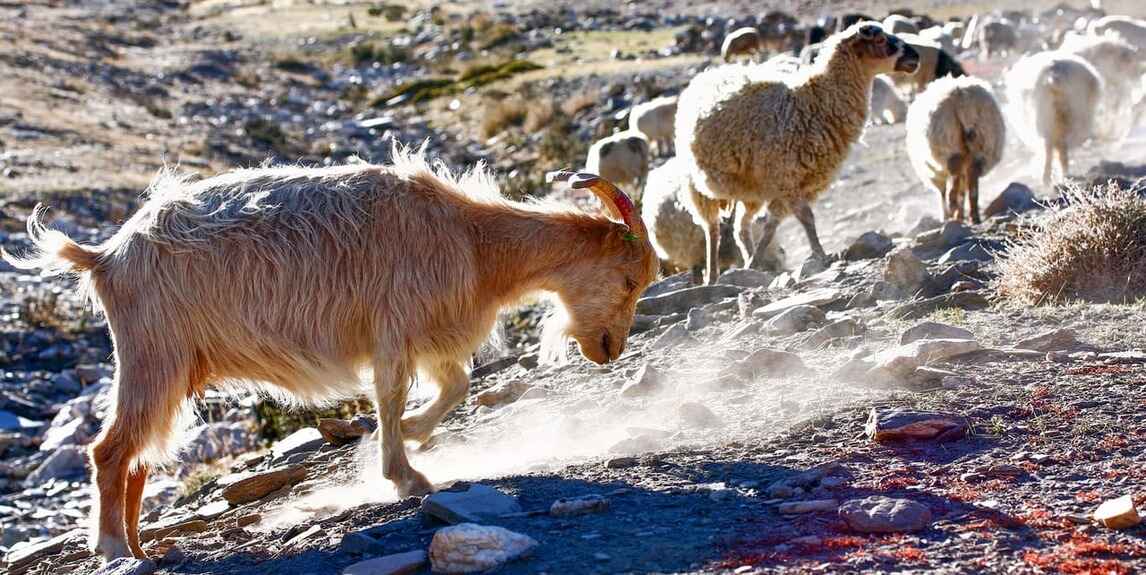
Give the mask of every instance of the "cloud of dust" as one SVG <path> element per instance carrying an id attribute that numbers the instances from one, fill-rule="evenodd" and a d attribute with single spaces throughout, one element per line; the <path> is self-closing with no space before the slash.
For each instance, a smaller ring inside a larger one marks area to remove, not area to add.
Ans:
<path id="1" fill-rule="evenodd" d="M 461 433 L 446 433 L 436 446 L 426 452 L 408 449 L 412 466 L 438 485 L 459 480 L 481 480 L 522 473 L 555 471 L 572 464 L 651 451 L 722 444 L 735 440 L 752 442 L 786 430 L 792 423 L 825 413 L 843 404 L 882 393 L 830 381 L 822 361 L 841 351 L 801 354 L 809 366 L 819 366 L 812 372 L 760 379 L 743 386 L 721 387 L 720 370 L 732 361 L 723 358 L 727 345 L 709 345 L 689 354 L 712 359 L 688 361 L 688 368 L 672 368 L 669 361 L 651 361 L 666 372 L 667 380 L 658 393 L 637 399 L 621 399 L 618 386 L 637 375 L 596 369 L 577 375 L 559 369 L 543 375 L 550 394 L 475 414 Z M 391 484 L 382 477 L 376 441 L 362 441 L 355 456 L 357 471 L 349 483 L 329 485 L 285 503 L 266 517 L 260 527 L 269 530 L 319 519 L 362 504 L 391 502 L 399 499 Z M 542 378 L 532 372 L 523 377 L 536 384 Z"/>

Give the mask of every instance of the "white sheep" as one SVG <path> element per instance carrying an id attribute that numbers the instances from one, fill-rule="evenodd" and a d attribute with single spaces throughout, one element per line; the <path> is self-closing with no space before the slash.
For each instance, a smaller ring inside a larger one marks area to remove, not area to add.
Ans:
<path id="1" fill-rule="evenodd" d="M 994 20 L 979 24 L 978 39 L 980 51 L 980 58 L 985 59 L 1002 54 L 1009 54 L 1018 48 L 1018 33 L 1015 25 L 1010 22 L 1002 20 Z"/>
<path id="2" fill-rule="evenodd" d="M 1063 178 L 1068 174 L 1068 151 L 1090 138 L 1102 93 L 1102 81 L 1096 69 L 1082 57 L 1059 51 L 1047 51 L 1023 57 L 1006 74 L 1007 97 L 1009 114 L 1018 127 L 1020 136 L 1033 149 L 1042 148 L 1045 154 L 1044 160 L 1043 181 L 1047 185 L 1051 184 L 1053 154 L 1057 152 Z"/>
<path id="3" fill-rule="evenodd" d="M 792 213 L 802 223 L 814 257 L 826 258 L 816 231 L 811 203 L 828 187 L 863 129 L 868 113 L 872 80 L 878 73 L 914 72 L 918 66 L 918 54 L 897 37 L 886 34 L 878 23 L 861 22 L 828 39 L 814 65 L 795 75 L 783 74 L 764 66 L 723 66 L 709 69 L 695 77 L 680 96 L 676 128 L 676 151 L 690 169 L 694 190 L 688 203 L 706 230 L 706 282 L 714 282 L 718 274 L 719 231 L 717 225 L 722 203 L 741 202 L 745 208 L 735 222 L 736 241 L 749 265 L 758 269 L 764 264 L 754 255 L 763 254 L 782 218 Z M 764 229 L 753 251 L 748 223 L 765 204 L 768 209 Z"/>
<path id="4" fill-rule="evenodd" d="M 679 158 L 670 158 L 665 164 L 650 171 L 645 191 L 642 198 L 642 216 L 651 242 L 665 268 L 672 273 L 702 269 L 705 263 L 706 245 L 704 230 L 687 207 L 691 186 L 688 169 Z M 733 242 L 721 243 L 719 255 L 720 266 L 727 267 L 744 263 L 738 259 L 739 252 Z M 783 251 L 775 240 L 768 245 L 769 268 L 782 270 L 784 262 Z M 758 236 L 764 224 L 758 220 L 753 222 L 753 233 Z M 727 226 L 721 225 L 722 235 Z"/>
<path id="5" fill-rule="evenodd" d="M 729 62 L 734 58 L 738 56 L 747 56 L 752 57 L 762 49 L 762 44 L 759 32 L 754 27 L 743 27 L 733 31 L 726 35 L 722 43 L 721 52 L 724 62 Z"/>
<path id="6" fill-rule="evenodd" d="M 1135 46 L 1141 50 L 1146 50 L 1146 21 L 1125 16 L 1105 16 L 1089 23 L 1088 32 L 1094 36 L 1102 36 L 1113 35 Z"/>
<path id="7" fill-rule="evenodd" d="M 912 103 L 907 113 L 905 142 L 910 162 L 923 183 L 938 193 L 944 219 L 965 220 L 963 196 L 969 198 L 970 220 L 980 224 L 978 196 L 980 178 L 992 169 L 1001 159 L 1006 138 L 1005 120 L 989 84 L 981 80 L 969 77 L 945 77 L 935 81 Z"/>
<path id="8" fill-rule="evenodd" d="M 674 153 L 672 149 L 677 102 L 677 96 L 662 96 L 647 102 L 633 106 L 629 116 L 629 130 L 643 134 L 651 144 L 655 144 L 658 156 L 670 156 Z"/>
<path id="9" fill-rule="evenodd" d="M 594 175 L 562 173 L 558 176 L 596 194 L 614 218 L 511 202 L 499 196 L 491 176 L 479 168 L 462 179 L 430 166 L 419 156 L 396 151 L 393 165 L 359 165 L 322 168 L 279 167 L 242 170 L 198 181 L 166 175 L 153 182 L 147 202 L 112 236 L 101 245 L 82 245 L 41 223 L 38 209 L 27 223 L 36 252 L 21 260 L 0 249 L 0 256 L 16 267 L 77 275 L 105 315 L 114 343 L 116 370 L 111 409 L 91 452 L 97 495 L 91 543 L 109 560 L 130 555 L 145 560 L 138 531 L 140 506 L 149 469 L 163 460 L 182 407 L 215 386 L 261 388 L 300 405 L 373 391 L 378 415 L 383 474 L 403 497 L 433 492 L 433 484 L 409 464 L 403 441 L 427 441 L 436 425 L 465 399 L 469 385 L 467 363 L 495 325 L 500 309 L 535 291 L 554 292 L 569 321 L 555 333 L 576 339 L 585 357 L 599 364 L 616 360 L 623 351 L 640 294 L 657 275 L 657 260 L 634 205 L 620 190 Z M 419 371 L 439 388 L 437 398 L 407 414 L 407 390 Z"/>
<path id="10" fill-rule="evenodd" d="M 649 166 L 650 148 L 648 139 L 639 132 L 626 130 L 598 140 L 588 150 L 585 169 L 619 185 L 626 184 L 633 194 L 640 194 L 648 174 Z"/>
<path id="11" fill-rule="evenodd" d="M 905 16 L 898 14 L 892 14 L 883 19 L 882 26 L 886 32 L 892 34 L 918 34 L 920 31 L 914 20 Z"/>
<path id="12" fill-rule="evenodd" d="M 876 76 L 873 81 L 870 103 L 869 122 L 878 123 L 895 124 L 904 121 L 908 109 L 906 101 L 895 86 L 893 80 L 887 76 L 882 74 Z"/>
<path id="13" fill-rule="evenodd" d="M 955 36 L 942 26 L 934 26 L 921 30 L 918 34 L 921 39 L 937 44 L 945 51 L 951 54 L 958 53 L 957 45 L 955 40 Z"/>
<path id="14" fill-rule="evenodd" d="M 1146 58 L 1140 50 L 1116 36 L 1084 36 L 1072 33 L 1065 36 L 1060 50 L 1080 56 L 1093 65 L 1102 79 L 1104 84 L 1101 113 L 1096 126 L 1096 133 L 1109 141 L 1120 139 L 1129 133 L 1136 121 L 1136 113 L 1143 103 L 1144 88 L 1143 82 L 1146 71 Z"/>

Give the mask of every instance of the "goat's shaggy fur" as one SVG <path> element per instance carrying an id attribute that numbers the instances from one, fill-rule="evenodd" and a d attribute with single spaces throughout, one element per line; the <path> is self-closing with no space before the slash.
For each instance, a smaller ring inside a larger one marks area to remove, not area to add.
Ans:
<path id="1" fill-rule="evenodd" d="M 626 130 L 600 139 L 589 148 L 586 161 L 586 171 L 600 176 L 619 185 L 625 183 L 635 196 L 640 194 L 644 187 L 644 183 L 648 175 L 650 151 L 649 141 L 641 132 Z"/>
<path id="2" fill-rule="evenodd" d="M 1015 26 L 1010 22 L 998 20 L 983 23 L 979 26 L 978 39 L 981 59 L 985 59 L 1002 54 L 1009 54 L 1018 48 L 1018 33 Z"/>
<path id="3" fill-rule="evenodd" d="M 1101 78 L 1093 66 L 1081 57 L 1063 52 L 1051 51 L 1027 56 L 1019 60 L 1006 74 L 1007 95 L 1009 114 L 1018 127 L 1020 136 L 1032 149 L 1045 151 L 1043 181 L 1049 185 L 1052 177 L 1052 157 L 1057 152 L 1063 177 L 1068 176 L 1068 149 L 1079 146 L 1091 136 L 1103 88 Z"/>
<path id="4" fill-rule="evenodd" d="M 830 185 L 854 141 L 858 139 L 867 118 L 872 79 L 879 73 L 890 73 L 898 67 L 913 72 L 916 55 L 894 36 L 885 35 L 876 23 L 860 23 L 828 40 L 815 64 L 795 75 L 781 74 L 766 66 L 721 66 L 695 76 L 679 99 L 676 129 L 677 153 L 690 171 L 696 193 L 690 194 L 690 208 L 707 227 L 706 281 L 713 282 L 717 276 L 719 203 L 741 202 L 745 207 L 736 223 L 736 239 L 746 260 L 761 250 L 752 250 L 747 224 L 765 204 L 769 213 L 758 246 L 767 246 L 782 218 L 794 213 L 804 226 L 814 255 L 825 256 L 815 231 L 810 204 Z"/>
<path id="5" fill-rule="evenodd" d="M 645 239 L 633 237 L 628 227 L 600 216 L 514 204 L 499 197 L 490 177 L 480 168 L 459 178 L 427 165 L 421 156 L 396 150 L 394 166 L 365 165 L 310 169 L 291 167 L 242 170 L 196 182 L 166 174 L 155 180 L 146 203 L 104 245 L 83 246 L 41 225 L 38 212 L 29 221 L 29 232 L 39 251 L 27 260 L 2 255 L 17 267 L 77 272 L 106 315 L 115 346 L 116 370 L 113 405 L 92 450 L 98 501 L 93 541 L 106 557 L 143 556 L 138 537 L 139 503 L 149 467 L 160 462 L 181 406 L 213 385 L 255 382 L 297 402 L 314 402 L 361 392 L 360 373 L 370 371 L 379 414 L 384 473 L 404 495 L 428 492 L 433 486 L 408 464 L 402 440 L 426 441 L 439 421 L 463 400 L 469 387 L 465 364 L 492 330 L 499 309 L 535 290 L 554 292 L 571 320 L 566 330 L 589 359 L 601 363 L 617 358 L 623 348 L 639 294 L 657 273 L 655 253 Z M 440 387 L 437 400 L 403 418 L 409 381 L 420 370 Z"/>
<path id="6" fill-rule="evenodd" d="M 640 133 L 646 137 L 649 142 L 656 145 L 657 154 L 661 156 L 672 155 L 673 131 L 677 106 L 677 96 L 663 96 L 644 103 L 633 106 L 629 114 L 629 130 Z"/>
<path id="7" fill-rule="evenodd" d="M 1108 302 L 1127 302 L 1146 297 L 1146 200 L 1135 192 L 1112 185 L 1088 190 L 1069 184 L 1064 197 L 1069 201 L 1065 207 L 1052 212 L 1010 246 L 999 263 L 998 294 L 1019 305 L 1059 304 L 1077 300 Z"/>
<path id="8" fill-rule="evenodd" d="M 944 218 L 965 219 L 963 197 L 967 195 L 970 206 L 970 220 L 979 224 L 978 181 L 1001 160 L 1006 137 L 1005 119 L 988 83 L 971 77 L 956 78 L 947 77 L 935 81 L 913 102 L 907 113 L 906 147 L 912 166 L 922 181 L 939 195 Z"/>

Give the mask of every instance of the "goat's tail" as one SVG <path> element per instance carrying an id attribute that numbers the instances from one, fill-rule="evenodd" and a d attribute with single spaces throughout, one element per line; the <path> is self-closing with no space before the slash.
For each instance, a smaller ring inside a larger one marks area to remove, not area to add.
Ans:
<path id="1" fill-rule="evenodd" d="M 42 204 L 38 204 L 29 217 L 27 223 L 28 236 L 35 246 L 35 251 L 22 257 L 16 257 L 0 246 L 0 258 L 16 268 L 28 270 L 40 269 L 44 275 L 57 275 L 70 272 L 85 272 L 96 268 L 100 261 L 102 253 L 99 249 L 79 244 L 60 231 L 47 228 L 42 221 L 46 208 Z"/>

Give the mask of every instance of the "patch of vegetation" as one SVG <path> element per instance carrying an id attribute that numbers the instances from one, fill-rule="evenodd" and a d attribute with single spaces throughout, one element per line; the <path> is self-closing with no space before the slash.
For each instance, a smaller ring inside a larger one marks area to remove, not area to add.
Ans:
<path id="1" fill-rule="evenodd" d="M 581 140 L 577 135 L 575 123 L 567 116 L 560 114 L 555 114 L 548 127 L 544 130 L 539 147 L 540 158 L 545 169 L 558 169 L 566 166 L 572 161 L 578 161 L 586 156 L 590 143 Z"/>
<path id="2" fill-rule="evenodd" d="M 380 3 L 372 6 L 367 9 L 368 15 L 374 17 L 382 17 L 389 22 L 396 22 L 405 19 L 407 8 L 401 5 L 395 4 Z"/>
<path id="3" fill-rule="evenodd" d="M 361 42 L 351 46 L 349 53 L 351 61 L 356 65 L 372 64 L 376 62 L 387 66 L 408 61 L 411 56 L 409 50 L 387 43 L 375 44 L 371 42 Z"/>
<path id="4" fill-rule="evenodd" d="M 1134 191 L 1111 184 L 1087 190 L 1077 185 L 1068 186 L 1064 194 L 1067 205 L 1053 213 L 1037 226 L 1019 236 L 999 263 L 1000 272 L 997 284 L 999 294 L 1012 302 L 1024 305 L 1060 304 L 1076 300 L 1119 303 L 1132 302 L 1146 295 L 1146 200 Z"/>
<path id="5" fill-rule="evenodd" d="M 371 413 L 374 409 L 372 402 L 364 398 L 342 401 L 334 406 L 301 410 L 285 408 L 272 401 L 260 401 L 255 408 L 258 437 L 262 440 L 273 442 L 281 439 L 302 428 L 317 426 L 319 419 L 326 418 L 348 419 L 360 413 Z"/>
<path id="6" fill-rule="evenodd" d="M 390 106 L 428 101 L 435 98 L 459 93 L 469 88 L 475 88 L 506 79 L 521 73 L 542 68 L 539 64 L 524 60 L 510 60 L 498 65 L 490 65 L 476 66 L 466 70 L 456 78 L 436 77 L 403 82 L 388 92 L 374 99 L 370 104 L 375 107 Z"/>
<path id="7" fill-rule="evenodd" d="M 529 111 L 526 103 L 521 97 L 511 97 L 504 99 L 498 99 L 487 103 L 483 114 L 481 127 L 482 135 L 486 138 L 494 137 L 511 127 L 523 125 Z"/>
<path id="8" fill-rule="evenodd" d="M 261 118 L 257 118 L 247 122 L 244 126 L 244 130 L 254 143 L 283 157 L 290 157 L 296 155 L 297 149 L 290 141 L 288 136 L 279 125 Z"/>
<path id="9" fill-rule="evenodd" d="M 285 57 L 278 60 L 273 65 L 276 69 L 292 73 L 309 73 L 313 67 L 310 64 L 294 57 Z"/>
<path id="10" fill-rule="evenodd" d="M 562 110 L 565 115 L 572 117 L 584 110 L 589 109 L 600 103 L 600 97 L 594 92 L 590 90 L 584 90 L 573 96 L 567 100 L 562 104 Z"/>
<path id="11" fill-rule="evenodd" d="M 186 497 L 191 496 L 197 493 L 206 486 L 214 484 L 223 474 L 223 470 L 216 466 L 204 465 L 196 468 L 183 480 L 180 486 L 180 497 Z"/>

